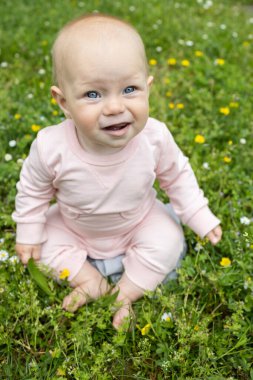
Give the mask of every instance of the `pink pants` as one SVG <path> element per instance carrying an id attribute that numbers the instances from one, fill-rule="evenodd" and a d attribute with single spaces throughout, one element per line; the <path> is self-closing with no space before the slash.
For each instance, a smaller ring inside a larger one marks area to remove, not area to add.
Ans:
<path id="1" fill-rule="evenodd" d="M 67 227 L 63 220 L 57 205 L 51 206 L 48 213 L 46 227 L 48 238 L 42 245 L 41 258 L 41 262 L 52 268 L 57 278 L 62 270 L 67 269 L 70 273 L 68 280 L 70 281 L 76 276 L 87 259 L 109 259 L 124 254 L 123 262 L 124 270 L 128 278 L 139 287 L 146 290 L 153 290 L 163 281 L 167 274 L 174 270 L 184 249 L 184 237 L 183 232 L 178 220 L 171 209 L 167 207 L 159 201 L 155 201 L 154 205 L 143 221 L 136 226 L 129 232 L 112 238 L 104 237 L 99 237 L 90 239 L 74 232 Z"/>

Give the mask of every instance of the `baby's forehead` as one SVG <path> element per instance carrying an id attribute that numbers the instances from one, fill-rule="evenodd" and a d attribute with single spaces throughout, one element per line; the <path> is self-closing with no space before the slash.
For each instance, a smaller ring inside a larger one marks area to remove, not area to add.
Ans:
<path id="1" fill-rule="evenodd" d="M 78 20 L 71 23 L 62 29 L 55 42 L 53 49 L 54 70 L 58 78 L 62 75 L 65 70 L 69 57 L 85 57 L 85 55 L 96 55 L 99 57 L 109 51 L 122 50 L 122 46 L 131 55 L 141 54 L 140 55 L 146 67 L 146 58 L 144 46 L 141 38 L 136 30 L 130 25 L 120 20 L 111 18 L 97 17 L 92 17 Z"/>
<path id="2" fill-rule="evenodd" d="M 89 45 L 90 42 L 95 43 L 107 43 L 107 42 L 112 44 L 120 41 L 122 43 L 126 42 L 127 40 L 131 40 L 139 43 L 141 48 L 142 41 L 138 33 L 129 25 L 120 20 L 100 17 L 92 17 L 85 19 L 79 20 L 66 26 L 60 33 L 56 41 L 56 45 L 58 45 L 59 50 L 61 49 L 74 47 L 76 42 L 76 44 L 80 43 Z"/>

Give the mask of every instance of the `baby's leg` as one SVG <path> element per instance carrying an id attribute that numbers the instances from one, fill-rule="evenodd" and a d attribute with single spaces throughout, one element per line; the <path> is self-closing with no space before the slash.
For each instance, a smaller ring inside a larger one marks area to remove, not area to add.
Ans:
<path id="1" fill-rule="evenodd" d="M 125 272 L 118 284 L 120 290 L 117 300 L 123 302 L 122 306 L 115 315 L 113 324 L 117 328 L 122 322 L 123 318 L 130 314 L 131 303 L 143 296 L 145 290 L 154 290 L 163 281 L 167 274 L 174 270 L 177 264 L 184 247 L 184 237 L 182 229 L 180 225 L 172 219 L 165 206 L 158 201 L 142 223 L 138 226 L 133 237 L 129 248 L 123 261 Z"/>
<path id="2" fill-rule="evenodd" d="M 40 261 L 52 269 L 52 275 L 59 280 L 64 272 L 69 274 L 68 280 L 74 289 L 63 301 L 63 308 L 73 312 L 79 307 L 86 303 L 91 299 L 95 299 L 106 293 L 109 287 L 106 280 L 102 276 L 87 260 L 87 252 L 83 241 L 76 235 L 66 227 L 59 212 L 58 206 L 54 205 L 50 209 L 47 215 L 47 222 L 46 226 L 47 238 L 46 242 L 41 246 L 41 257 Z"/>

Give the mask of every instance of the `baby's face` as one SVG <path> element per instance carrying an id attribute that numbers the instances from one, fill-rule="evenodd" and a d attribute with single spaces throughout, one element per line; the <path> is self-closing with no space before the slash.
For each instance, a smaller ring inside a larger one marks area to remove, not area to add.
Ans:
<path id="1" fill-rule="evenodd" d="M 128 36 L 123 33 L 123 40 L 119 38 L 93 38 L 92 33 L 84 39 L 77 38 L 65 56 L 64 63 L 64 78 L 61 85 L 62 99 L 56 98 L 66 115 L 74 121 L 80 143 L 86 150 L 92 153 L 109 154 L 121 149 L 144 128 L 148 117 L 149 109 L 148 101 L 149 93 L 149 87 L 152 81 L 152 77 L 147 78 L 145 63 L 137 42 L 133 40 L 133 36 Z M 52 92 L 54 96 L 54 86 Z"/>

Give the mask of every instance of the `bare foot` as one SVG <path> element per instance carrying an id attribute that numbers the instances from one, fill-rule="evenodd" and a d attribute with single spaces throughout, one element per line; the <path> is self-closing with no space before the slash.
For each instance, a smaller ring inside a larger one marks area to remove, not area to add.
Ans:
<path id="1" fill-rule="evenodd" d="M 100 297 L 105 294 L 111 289 L 105 278 L 93 267 L 89 263 L 85 263 L 84 265 L 76 277 L 72 280 L 70 284 L 74 289 L 70 294 L 65 297 L 63 301 L 62 308 L 67 310 L 73 312 L 85 304 Z"/>
<path id="2" fill-rule="evenodd" d="M 117 330 L 118 330 L 126 323 L 130 324 L 131 320 L 134 316 L 134 313 L 131 306 L 131 302 L 129 300 L 125 299 L 114 315 L 113 320 L 113 327 Z"/>
<path id="3" fill-rule="evenodd" d="M 130 318 L 134 316 L 134 314 L 131 306 L 133 302 L 137 300 L 143 296 L 144 290 L 140 288 L 136 285 L 127 277 L 125 272 L 122 277 L 116 287 L 115 286 L 114 292 L 120 290 L 115 303 L 119 303 L 120 305 L 118 309 L 114 315 L 113 321 L 113 325 L 115 329 L 119 330 L 122 325 L 124 325 L 124 321 L 125 322 L 129 320 L 130 323 Z"/>

